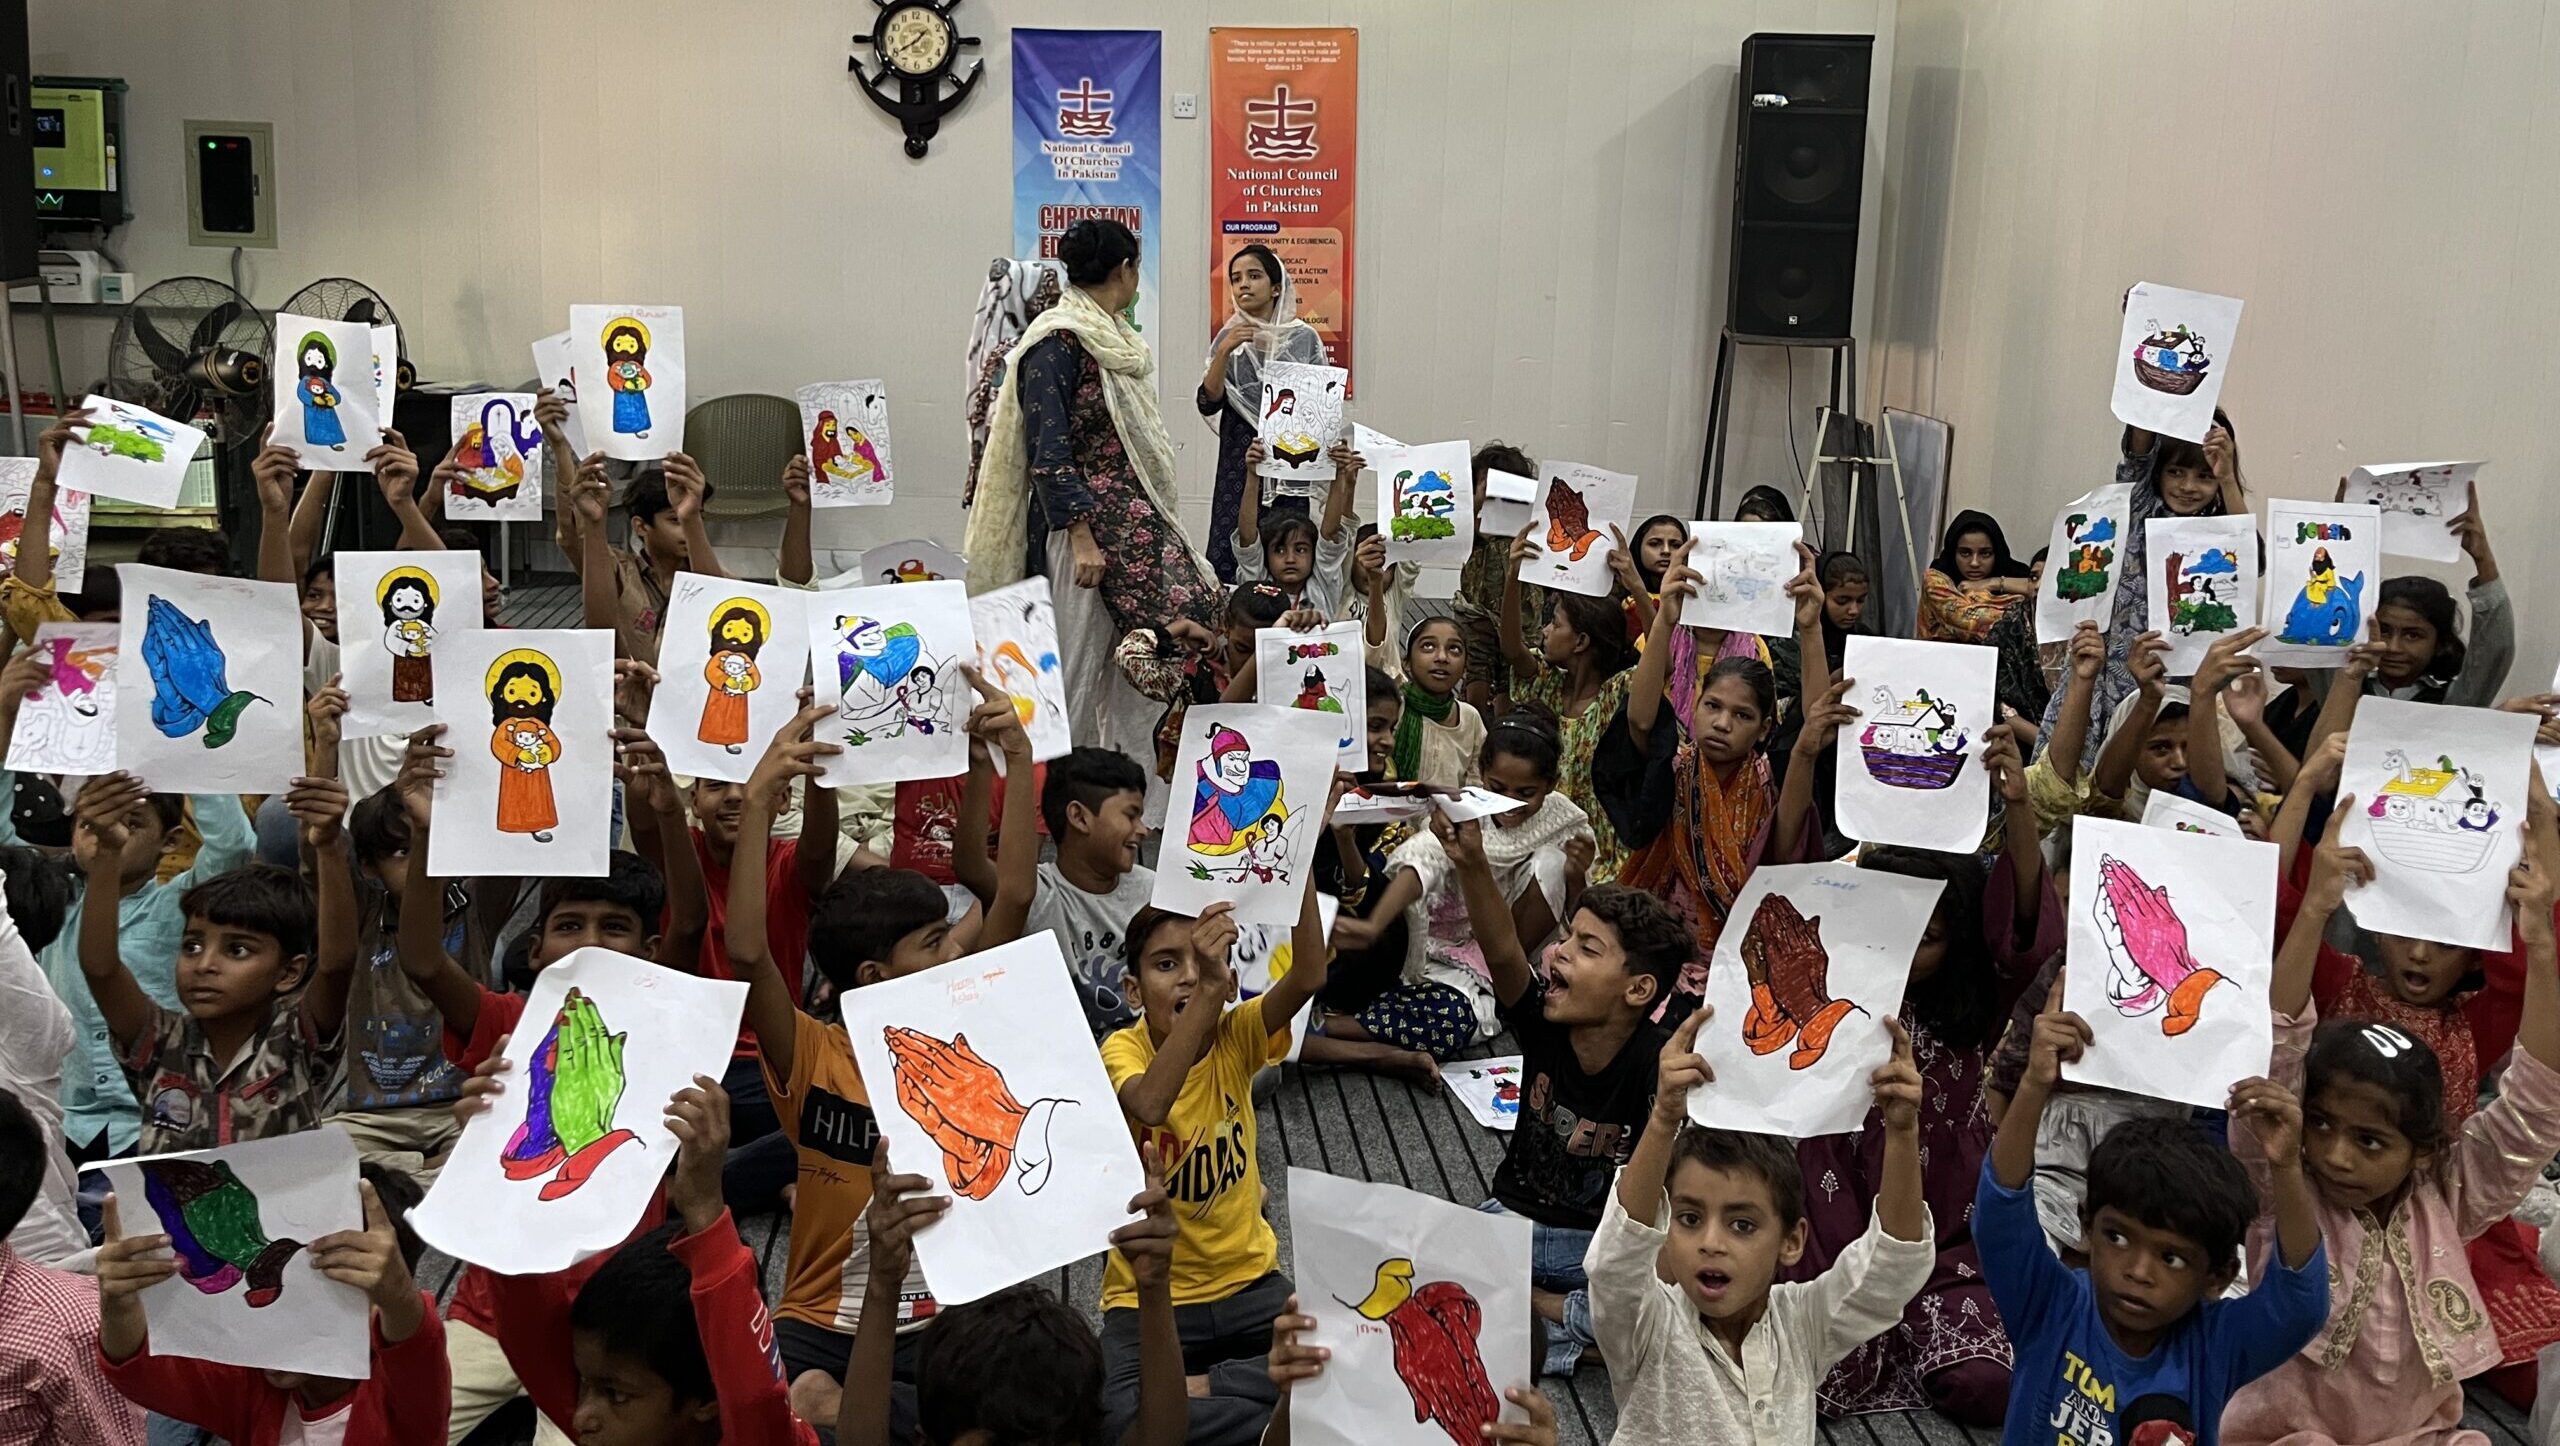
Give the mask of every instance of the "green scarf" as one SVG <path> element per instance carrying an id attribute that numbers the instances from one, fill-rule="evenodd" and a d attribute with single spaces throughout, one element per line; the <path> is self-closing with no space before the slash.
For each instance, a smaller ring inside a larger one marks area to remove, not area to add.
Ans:
<path id="1" fill-rule="evenodd" d="M 1396 732 L 1390 764 L 1392 778 L 1399 781 L 1414 781 L 1419 769 L 1424 727 L 1428 723 L 1447 722 L 1458 704 L 1455 695 L 1441 696 L 1430 694 L 1408 678 L 1402 686 L 1403 708 Z"/>

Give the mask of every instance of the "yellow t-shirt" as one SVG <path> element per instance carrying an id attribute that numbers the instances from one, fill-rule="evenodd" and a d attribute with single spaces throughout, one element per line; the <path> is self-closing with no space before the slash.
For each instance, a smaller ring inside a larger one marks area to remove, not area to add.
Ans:
<path id="1" fill-rule="evenodd" d="M 769 1052 L 764 1058 L 765 1079 L 782 1132 L 796 1147 L 799 1184 L 792 1213 L 785 1287 L 775 1315 L 848 1335 L 857 1330 L 870 1267 L 865 1213 L 872 1196 L 871 1164 L 880 1138 L 877 1122 L 842 1027 L 795 1013 L 791 1078 L 777 1078 Z M 899 1298 L 898 1325 L 904 1331 L 930 1316 L 936 1308 L 918 1265 L 912 1263 Z"/>
<path id="2" fill-rule="evenodd" d="M 1152 1135 L 1164 1167 L 1178 1227 L 1171 1269 L 1171 1291 L 1176 1306 L 1221 1300 L 1277 1268 L 1277 1238 L 1263 1214 L 1252 1081 L 1261 1068 L 1285 1057 L 1290 1043 L 1286 1032 L 1274 1037 L 1264 1028 L 1262 1000 L 1259 996 L 1227 1011 L 1204 1057 L 1190 1070 L 1162 1129 L 1132 1128 L 1142 1142 Z M 1144 1073 L 1158 1053 L 1143 1020 L 1104 1038 L 1101 1055 L 1115 1092 Z M 1136 1306 L 1134 1279 L 1123 1257 L 1115 1250 L 1108 1257 L 1101 1305 L 1105 1311 Z"/>

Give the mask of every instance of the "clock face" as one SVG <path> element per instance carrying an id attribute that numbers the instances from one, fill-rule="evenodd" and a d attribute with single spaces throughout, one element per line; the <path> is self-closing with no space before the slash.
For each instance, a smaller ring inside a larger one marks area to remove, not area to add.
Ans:
<path id="1" fill-rule="evenodd" d="M 877 45 L 884 63 L 905 75 L 916 76 L 929 75 L 944 65 L 951 53 L 954 37 L 952 23 L 930 4 L 916 3 L 891 10 L 880 28 Z"/>

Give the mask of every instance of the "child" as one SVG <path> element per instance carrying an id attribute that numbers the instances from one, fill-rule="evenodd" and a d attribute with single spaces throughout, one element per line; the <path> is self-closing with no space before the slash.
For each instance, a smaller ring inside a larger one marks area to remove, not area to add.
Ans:
<path id="1" fill-rule="evenodd" d="M 1807 1283 L 1774 1284 L 1777 1273 L 1804 1250 L 1803 1183 L 1785 1140 L 1689 1125 L 1688 1095 L 1710 1081 L 1695 1041 L 1711 1010 L 1691 1013 L 1661 1053 L 1648 1125 L 1616 1184 L 1588 1253 L 1592 1319 L 1620 1409 L 1616 1440 L 1633 1446 L 1702 1440 L 1772 1446 L 1815 1442 L 1815 1383 L 1854 1347 L 1891 1326 L 1930 1274 L 1932 1218 L 1923 1198 L 1917 1118 L 1922 1086 L 1900 1021 L 1887 1019 L 1894 1054 L 1869 1080 L 1886 1135 L 1884 1172 L 1870 1225 L 1827 1271 Z"/>
<path id="2" fill-rule="evenodd" d="M 1214 905 L 1194 921 L 1150 906 L 1132 920 L 1127 935 L 1127 994 L 1141 1006 L 1142 1018 L 1102 1041 L 1102 1060 L 1133 1133 L 1163 1161 L 1180 1222 L 1170 1273 L 1171 1297 L 1187 1374 L 1206 1376 L 1205 1393 L 1190 1401 L 1192 1446 L 1245 1446 L 1260 1439 L 1274 1399 L 1259 1364 L 1290 1285 L 1278 1269 L 1277 1239 L 1263 1215 L 1252 1088 L 1255 1073 L 1286 1055 L 1291 1021 L 1322 983 L 1329 958 L 1311 877 L 1304 892 L 1288 970 L 1263 993 L 1227 1009 L 1237 985 L 1228 963 L 1237 933 L 1228 904 Z M 1115 1254 L 1107 1264 L 1102 1297 L 1106 1439 L 1118 1440 L 1139 1411 L 1146 1351 L 1136 1279 L 1129 1258 Z"/>
<path id="3" fill-rule="evenodd" d="M 1458 619 L 1464 645 L 1468 703 L 1477 709 L 1498 713 L 1507 709 L 1509 686 L 1497 611 L 1503 607 L 1509 580 L 1516 571 L 1510 539 L 1480 529 L 1466 561 L 1462 566 L 1452 609 Z M 1483 514 L 1490 472 L 1498 470 L 1514 476 L 1535 478 L 1538 466 L 1519 448 L 1496 441 L 1479 448 L 1471 460 L 1476 516 Z M 1534 625 L 1536 599 L 1524 594 L 1514 620 L 1524 633 Z"/>
<path id="4" fill-rule="evenodd" d="M 1088 1022 L 1097 1040 L 1137 1018 L 1125 995 L 1123 929 L 1152 896 L 1155 872 L 1138 861 L 1151 830 L 1144 818 L 1147 776 L 1141 765 L 1110 749 L 1082 746 L 1049 763 L 1039 794 L 1040 813 L 1055 848 L 1055 858 L 1038 862 L 1023 929 L 1052 931 L 1067 961 Z M 973 832 L 965 816 L 954 851 L 955 869 L 983 903 L 991 904 L 1001 881 L 992 864 L 982 870 L 974 861 L 985 856 L 983 831 Z"/>
<path id="5" fill-rule="evenodd" d="M 1823 598 L 1823 647 L 1830 675 L 1839 676 L 1845 660 L 1845 642 L 1850 635 L 1874 633 L 1863 621 L 1870 591 L 1870 577 L 1864 562 L 1851 552 L 1837 550 L 1820 555 L 1816 571 Z"/>
<path id="6" fill-rule="evenodd" d="M 1435 815 L 1432 824 L 1461 885 L 1501 1013 L 1522 1051 L 1520 1116 L 1483 1209 L 1526 1216 L 1533 1222 L 1532 1305 L 1551 1329 L 1542 1357 L 1548 1374 L 1569 1374 L 1592 1341 L 1583 1263 L 1615 1169 L 1629 1158 L 1646 1126 L 1664 1032 L 1650 1021 L 1693 949 L 1689 932 L 1658 897 L 1621 885 L 1599 885 L 1583 893 L 1563 937 L 1544 953 L 1544 978 L 1533 971 L 1484 850 L 1480 822 L 1451 825 Z"/>
<path id="7" fill-rule="evenodd" d="M 1239 583 L 1226 597 L 1223 631 L 1214 635 L 1190 618 L 1177 618 L 1161 627 L 1132 629 L 1114 651 L 1115 662 L 1134 690 L 1165 705 L 1154 738 L 1157 775 L 1168 778 L 1178 752 L 1183 718 L 1191 704 L 1253 701 L 1256 630 L 1278 625 L 1291 608 L 1289 594 L 1272 582 Z"/>
<path id="8" fill-rule="evenodd" d="M 1289 1400 L 1295 1385 L 1320 1377 L 1331 1350 L 1299 1343 L 1299 1336 L 1316 1328 L 1315 1318 L 1298 1313 L 1298 1297 L 1292 1295 L 1284 1314 L 1275 1321 L 1273 1344 L 1267 1370 L 1279 1393 L 1279 1400 L 1262 1446 L 1290 1446 Z M 1527 1422 L 1497 1420 L 1486 1425 L 1482 1439 L 1500 1446 L 1558 1446 L 1557 1419 L 1553 1403 L 1533 1383 L 1506 1388 L 1504 1398 L 1527 1414 Z"/>
<path id="9" fill-rule="evenodd" d="M 1993 1140 L 1971 1221 L 1982 1269 L 2012 1341 L 2015 1363 L 2003 1437 L 2006 1446 L 2099 1446 L 2154 1438 L 2214 1446 L 2226 1403 L 2239 1388 L 2276 1368 L 2316 1336 L 2330 1303 L 2327 1259 L 2300 1157 L 2301 1114 L 2278 1092 L 2247 1081 L 2233 1091 L 2234 1135 L 2254 1132 L 2267 1157 L 2275 1248 L 2262 1258 L 2255 1288 L 2239 1299 L 2223 1298 L 2240 1269 L 2239 1246 L 2259 1208 L 2258 1193 L 2238 1161 L 2185 1119 L 2135 1118 L 2109 1129 L 2090 1154 L 2080 1223 L 2088 1267 L 2068 1267 L 2048 1248 L 2033 1189 L 2039 1119 L 2064 1064 L 2080 1059 L 2092 1040 L 2086 1021 L 2061 1008 L 2062 983 L 2056 979 L 2035 1022 L 2027 1070 Z M 2136 1437 L 2137 1418 L 2165 1411 L 2175 1431 L 2155 1438 Z"/>
<path id="10" fill-rule="evenodd" d="M 583 469 L 569 492 L 574 505 L 562 509 L 563 531 L 574 511 L 577 545 L 564 549 L 581 577 L 586 627 L 614 629 L 617 655 L 655 664 L 669 591 L 679 570 L 726 578 L 707 535 L 700 510 L 713 491 L 692 457 L 677 451 L 660 466 L 645 468 L 632 483 L 626 501 L 632 544 L 625 550 L 611 547 L 606 529 L 610 487 L 599 468 Z"/>
<path id="11" fill-rule="evenodd" d="M 1438 1062 L 1426 1052 L 1401 1048 L 1336 1031 L 1403 983 L 1411 937 L 1403 907 L 1389 908 L 1384 896 L 1391 874 L 1388 857 L 1423 824 L 1413 819 L 1385 823 L 1336 824 L 1319 839 L 1313 867 L 1318 889 L 1339 899 L 1340 911 L 1328 941 L 1335 955 L 1299 1058 L 1302 1064 L 1370 1070 L 1401 1077 L 1428 1088 L 1439 1088 Z M 1357 779 L 1362 788 L 1385 784 L 1402 702 L 1395 679 L 1373 664 L 1366 669 L 1366 766 Z"/>
<path id="12" fill-rule="evenodd" d="M 1969 509 L 1958 513 L 1947 527 L 1940 551 L 1924 574 L 1917 636 L 1925 640 L 1980 643 L 2011 608 L 2036 594 L 2033 571 L 2013 557 L 1998 522 L 1985 513 Z"/>
<path id="13" fill-rule="evenodd" d="M 1477 760 L 1486 733 L 1485 721 L 1475 706 L 1457 696 L 1468 667 L 1465 640 L 1457 620 L 1446 617 L 1428 617 L 1415 623 L 1406 636 L 1402 658 L 1402 708 L 1390 761 L 1390 778 L 1450 791 L 1480 782 Z"/>
<path id="14" fill-rule="evenodd" d="M 1550 593 L 1548 614 L 1534 649 L 1517 630 L 1515 610 L 1505 605 L 1501 638 L 1512 681 L 1510 696 L 1515 704 L 1535 704 L 1560 721 L 1559 786 L 1586 815 L 1594 834 L 1593 882 L 1613 881 L 1626 855 L 1592 784 L 1592 764 L 1601 738 L 1624 705 L 1633 677 L 1629 667 L 1637 654 L 1624 640 L 1621 610 L 1608 598 L 1559 591 Z"/>
<path id="15" fill-rule="evenodd" d="M 30 1206 L 37 1201 L 60 1149 L 48 1140 L 28 1105 L 0 1087 L 0 1241 L 0 1283 L 0 1320 L 10 1324 L 0 1343 L 0 1416 L 13 1440 L 92 1446 L 144 1446 L 144 1416 L 111 1384 L 98 1360 L 99 1311 L 98 1284 L 90 1277 L 47 1266 L 19 1253 L 15 1243 Z"/>
<path id="16" fill-rule="evenodd" d="M 355 943 L 353 890 L 339 836 L 347 803 L 344 785 L 332 779 L 296 778 L 286 800 L 317 863 L 317 939 L 313 891 L 293 873 L 267 864 L 244 865 L 189 887 L 178 901 L 185 928 L 176 945 L 176 993 L 184 1012 L 161 1006 L 142 988 L 119 954 L 118 920 L 104 910 L 84 910 L 77 941 L 81 968 L 118 1053 L 128 1087 L 143 1106 L 139 1151 L 151 1155 L 270 1137 L 316 1126 L 334 1092 Z M 90 845 L 85 867 L 91 897 L 103 897 L 119 889 L 137 812 L 148 811 L 149 795 L 140 780 L 119 771 L 91 781 L 78 798 L 77 825 Z"/>
<path id="17" fill-rule="evenodd" d="M 168 1235 L 121 1233 L 116 1195 L 105 1200 L 107 1240 L 98 1257 L 100 1314 L 98 1355 L 109 1378 L 130 1400 L 153 1413 L 200 1427 L 234 1446 L 274 1446 L 278 1442 L 340 1441 L 349 1446 L 435 1446 L 445 1440 L 451 1389 L 442 1336 L 432 1297 L 420 1291 L 411 1276 L 424 1247 L 405 1219 L 421 1195 L 413 1180 L 379 1165 L 365 1164 L 359 1182 L 364 1226 L 319 1237 L 307 1245 L 312 1265 L 327 1279 L 364 1290 L 370 1305 L 372 1370 L 363 1380 L 251 1368 L 151 1353 L 141 1291 L 178 1274 Z"/>
<path id="18" fill-rule="evenodd" d="M 2417 575 L 2385 579 L 2371 613 L 2368 641 L 2354 645 L 2323 691 L 2325 698 L 2305 748 L 2315 748 L 2328 735 L 2350 730 L 2356 700 L 2369 694 L 2420 702 L 2486 707 L 2496 702 L 2512 665 L 2515 645 L 2512 607 L 2480 516 L 2475 484 L 2467 511 L 2448 522 L 2476 568 L 2466 597 L 2471 613 L 2470 637 L 2466 643 L 2453 598 L 2441 581 Z"/>
<path id="19" fill-rule="evenodd" d="M 1249 471 L 1233 539 L 1234 573 L 1237 583 L 1269 580 L 1288 594 L 1290 609 L 1311 608 L 1332 621 L 1344 617 L 1353 542 L 1350 524 L 1357 479 L 1364 460 L 1338 440 L 1328 452 L 1335 469 L 1320 523 L 1301 509 L 1262 515 L 1258 476 Z M 1247 448 L 1247 467 L 1257 467 L 1265 454 L 1258 439 Z"/>

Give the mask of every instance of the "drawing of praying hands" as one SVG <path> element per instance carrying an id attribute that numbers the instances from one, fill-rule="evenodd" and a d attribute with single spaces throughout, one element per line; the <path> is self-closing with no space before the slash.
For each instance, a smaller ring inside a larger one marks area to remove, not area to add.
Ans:
<path id="1" fill-rule="evenodd" d="M 1027 1106 L 1018 1101 L 1001 1074 L 958 1034 L 948 1043 L 916 1030 L 888 1025 L 883 1034 L 892 1054 L 898 1104 L 943 1151 L 947 1178 L 955 1193 L 974 1200 L 986 1200 L 1002 1182 L 1009 1165 L 1017 1171 L 1024 1194 L 1034 1194 L 1044 1187 L 1054 1162 L 1047 1138 L 1051 1118 L 1060 1100 L 1039 1100 Z"/>
<path id="2" fill-rule="evenodd" d="M 2186 928 L 2165 887 L 2152 888 L 2126 863 L 2109 855 L 2100 862 L 2101 886 L 2094 910 L 2110 959 L 2108 997 L 2122 1015 L 2138 1016 L 2157 1009 L 2165 996 L 2169 1009 L 2161 1024 L 2165 1036 L 2181 1035 L 2196 1023 L 2204 995 L 2223 978 L 2217 971 L 2200 966 L 2189 952 Z"/>
<path id="3" fill-rule="evenodd" d="M 563 1001 L 552 1028 L 530 1062 L 531 1085 L 526 1119 L 503 1150 L 500 1165 L 507 1178 L 521 1180 L 552 1174 L 539 1193 L 544 1201 L 559 1198 L 577 1190 L 609 1154 L 638 1138 L 631 1130 L 614 1128 L 614 1115 L 625 1086 L 623 1053 L 626 1036 L 609 1034 L 594 1001 L 573 988 Z"/>
<path id="4" fill-rule="evenodd" d="M 1743 1025 L 1746 1044 L 1756 1054 L 1766 1055 L 1794 1042 L 1789 1067 L 1800 1070 L 1820 1061 L 1838 1024 L 1857 1008 L 1851 1001 L 1833 998 L 1828 986 L 1828 953 L 1820 935 L 1820 917 L 1806 918 L 1785 895 L 1770 894 L 1755 913 L 1741 951 L 1751 983 L 1752 1005 Z"/>

